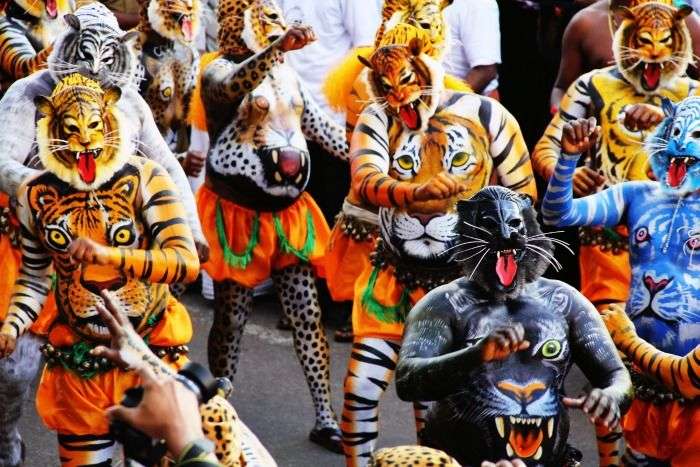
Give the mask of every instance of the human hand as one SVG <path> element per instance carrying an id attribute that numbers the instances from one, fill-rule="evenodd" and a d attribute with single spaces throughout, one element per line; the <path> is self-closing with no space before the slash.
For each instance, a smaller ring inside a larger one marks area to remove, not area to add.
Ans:
<path id="1" fill-rule="evenodd" d="M 16 346 L 17 339 L 14 334 L 3 332 L 0 335 L 0 359 L 5 358 L 12 354 Z"/>
<path id="2" fill-rule="evenodd" d="M 525 334 L 523 326 L 519 323 L 509 325 L 497 328 L 491 331 L 489 335 L 480 342 L 481 348 L 482 361 L 487 362 L 497 360 L 503 360 L 513 353 L 529 348 L 530 342 L 525 339 Z"/>
<path id="3" fill-rule="evenodd" d="M 642 103 L 643 104 L 635 104 L 630 106 L 625 109 L 625 114 L 624 123 L 625 127 L 631 131 L 639 131 L 646 130 L 660 123 L 664 118 L 664 114 L 662 109 L 656 106 Z"/>
<path id="4" fill-rule="evenodd" d="M 569 408 L 580 409 L 587 415 L 591 423 L 604 426 L 609 429 L 613 430 L 618 428 L 620 420 L 620 412 L 618 404 L 600 388 L 595 388 L 583 397 L 575 398 L 564 397 L 562 401 L 565 406 Z"/>
<path id="5" fill-rule="evenodd" d="M 513 459 L 509 460 L 501 460 L 494 463 L 487 461 L 482 462 L 481 467 L 526 467 L 526 464 L 522 460 L 518 459 Z"/>
<path id="6" fill-rule="evenodd" d="M 586 196 L 593 193 L 599 187 L 605 183 L 605 178 L 597 172 L 588 167 L 583 166 L 581 167 L 577 167 L 574 173 L 573 180 L 573 187 L 574 193 L 578 196 Z"/>
<path id="7" fill-rule="evenodd" d="M 108 264 L 108 248 L 88 238 L 80 237 L 73 240 L 69 246 L 68 251 L 71 261 L 75 263 L 93 264 L 104 265 Z"/>
<path id="8" fill-rule="evenodd" d="M 281 41 L 280 49 L 284 52 L 301 49 L 308 44 L 316 40 L 316 36 L 313 30 L 310 26 L 294 25 L 289 28 L 285 33 Z"/>
<path id="9" fill-rule="evenodd" d="M 601 312 L 601 316 L 612 338 L 614 343 L 618 344 L 628 338 L 636 336 L 636 331 L 633 323 L 624 311 L 624 306 L 617 304 L 610 304 L 607 309 L 606 309 Z"/>
<path id="10" fill-rule="evenodd" d="M 563 128 L 561 143 L 562 152 L 569 155 L 582 154 L 592 147 L 594 147 L 597 142 L 600 131 L 600 127 L 596 125 L 596 120 L 593 116 L 587 119 L 577 119 L 565 124 Z"/>
<path id="11" fill-rule="evenodd" d="M 185 158 L 182 163 L 183 169 L 188 176 L 193 177 L 198 177 L 204 167 L 206 159 L 206 155 L 200 151 L 189 150 L 186 154 Z"/>
<path id="12" fill-rule="evenodd" d="M 457 181 L 449 175 L 443 172 L 433 177 L 428 181 L 420 185 L 416 190 L 414 196 L 415 201 L 422 201 L 446 199 L 450 198 L 468 189 L 467 185 Z"/>

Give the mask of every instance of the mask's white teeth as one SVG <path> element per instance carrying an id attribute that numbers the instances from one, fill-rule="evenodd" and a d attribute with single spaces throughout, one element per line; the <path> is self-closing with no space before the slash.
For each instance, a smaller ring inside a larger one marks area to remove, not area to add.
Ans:
<path id="1" fill-rule="evenodd" d="M 533 457 L 534 460 L 538 460 L 542 457 L 543 451 L 542 446 L 539 446 L 538 449 Z"/>
<path id="2" fill-rule="evenodd" d="M 665 67 L 665 62 L 662 62 L 659 64 L 661 69 L 662 71 Z"/>
<path id="3" fill-rule="evenodd" d="M 552 439 L 554 427 L 554 423 L 553 416 L 551 419 L 550 417 L 547 423 L 548 437 Z"/>
<path id="4" fill-rule="evenodd" d="M 81 160 L 80 159 L 80 152 L 76 152 L 75 154 L 77 155 L 75 156 L 77 161 Z"/>
<path id="5" fill-rule="evenodd" d="M 516 418 L 512 416 L 509 417 L 510 421 L 511 424 L 515 424 L 516 422 Z"/>
<path id="6" fill-rule="evenodd" d="M 276 164 L 278 163 L 278 152 L 277 150 L 273 150 L 271 154 L 273 163 Z"/>
<path id="7" fill-rule="evenodd" d="M 495 422 L 498 433 L 502 439 L 505 437 L 505 424 L 503 418 L 504 417 L 495 417 Z"/>
<path id="8" fill-rule="evenodd" d="M 507 456 L 511 459 L 514 455 L 514 451 L 509 442 L 508 444 L 507 442 L 506 447 Z"/>
<path id="9" fill-rule="evenodd" d="M 542 419 L 541 418 L 537 418 L 536 420 L 535 418 L 535 423 L 537 427 L 540 427 L 542 422 Z"/>

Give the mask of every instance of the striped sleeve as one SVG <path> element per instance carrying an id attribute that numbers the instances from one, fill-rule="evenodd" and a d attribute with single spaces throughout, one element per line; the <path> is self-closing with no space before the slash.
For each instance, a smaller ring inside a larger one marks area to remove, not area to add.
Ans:
<path id="1" fill-rule="evenodd" d="M 627 202 L 626 198 L 630 197 L 630 192 L 638 184 L 632 183 L 622 183 L 592 195 L 577 199 L 573 199 L 573 176 L 579 155 L 572 155 L 562 154 L 559 158 L 545 194 L 542 204 L 542 210 L 543 220 L 545 224 L 558 227 L 581 226 L 614 226 L 619 223 L 625 211 Z"/>

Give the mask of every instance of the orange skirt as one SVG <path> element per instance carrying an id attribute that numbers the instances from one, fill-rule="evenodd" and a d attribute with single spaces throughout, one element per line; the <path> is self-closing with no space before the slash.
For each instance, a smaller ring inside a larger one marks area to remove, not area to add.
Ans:
<path id="1" fill-rule="evenodd" d="M 358 241 L 345 233 L 337 222 L 331 232 L 325 259 L 326 283 L 333 301 L 348 301 L 353 300 L 355 283 L 365 268 L 370 266 L 369 259 L 374 247 L 374 237 L 364 241 Z"/>
<path id="2" fill-rule="evenodd" d="M 9 236 L 4 234 L 0 234 L 0 275 L 0 323 L 4 320 L 9 308 L 14 286 L 18 277 L 21 264 L 21 253 L 18 249 L 13 247 Z M 47 298 L 43 308 L 36 321 L 30 329 L 32 333 L 43 336 L 47 334 L 50 327 L 58 314 L 55 303 L 52 291 Z M 9 206 L 9 200 L 6 194 L 0 193 L 0 210 Z"/>
<path id="3" fill-rule="evenodd" d="M 271 276 L 272 272 L 303 262 L 313 266 L 318 276 L 324 277 L 324 255 L 330 234 L 330 230 L 321 211 L 311 196 L 306 192 L 292 205 L 278 212 L 259 212 L 248 209 L 222 198 L 206 186 L 202 186 L 197 194 L 198 211 L 205 236 L 210 246 L 210 257 L 203 267 L 215 282 L 231 280 L 249 288 L 259 285 Z"/>
<path id="4" fill-rule="evenodd" d="M 383 269 L 372 266 L 369 262 L 356 281 L 352 315 L 353 332 L 356 337 L 371 337 L 389 340 L 399 340 L 403 337 L 404 323 L 405 319 L 412 306 L 425 295 L 426 291 L 420 288 L 411 291 L 397 280 L 394 274 L 394 268 L 390 266 Z"/>
<path id="5" fill-rule="evenodd" d="M 57 364 L 53 367 L 45 366 L 37 391 L 36 400 L 37 410 L 45 425 L 56 433 L 72 435 L 105 434 L 109 432 L 109 422 L 103 411 L 120 402 L 126 390 L 141 383 L 137 373 L 116 368 L 86 379 Z M 189 343 L 192 336 L 192 326 L 188 311 L 172 297 L 160 321 L 149 335 L 149 344 L 159 346 L 175 346 Z M 64 324 L 57 324 L 51 331 L 49 340 L 54 347 L 63 347 L 75 344 L 80 339 Z M 178 369 L 189 360 L 181 356 L 176 362 L 167 362 Z"/>
<path id="6" fill-rule="evenodd" d="M 630 409 L 623 418 L 622 425 L 626 442 L 634 449 L 642 453 L 664 461 L 669 461 L 673 467 L 692 467 L 700 465 L 700 402 L 689 402 L 682 404 L 676 401 L 658 405 L 638 400 L 634 400 Z"/>
<path id="7" fill-rule="evenodd" d="M 631 279 L 631 268 L 629 262 L 629 253 L 624 251 L 614 254 L 610 251 L 603 251 L 598 245 L 581 245 L 580 253 L 581 293 L 597 307 L 605 306 L 610 303 L 622 303 L 627 302 Z"/>

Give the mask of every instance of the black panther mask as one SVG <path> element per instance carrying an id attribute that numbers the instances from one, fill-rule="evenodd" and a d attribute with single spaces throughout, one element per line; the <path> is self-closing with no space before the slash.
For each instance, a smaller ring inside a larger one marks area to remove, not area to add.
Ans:
<path id="1" fill-rule="evenodd" d="M 499 186 L 490 186 L 479 191 L 470 200 L 457 202 L 459 221 L 456 228 L 460 242 L 456 245 L 453 258 L 463 263 L 463 269 L 466 276 L 498 296 L 514 296 L 519 294 L 524 284 L 531 282 L 541 276 L 550 264 L 557 264 L 554 258 L 552 240 L 543 234 L 536 220 L 536 215 L 529 198 Z"/>

